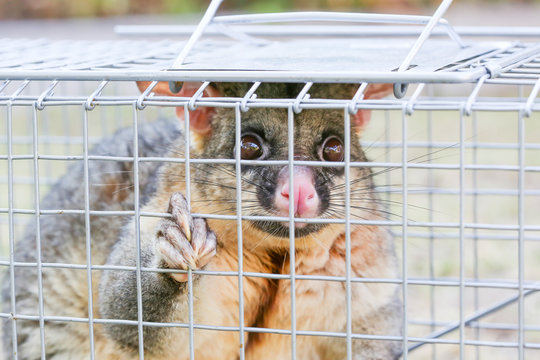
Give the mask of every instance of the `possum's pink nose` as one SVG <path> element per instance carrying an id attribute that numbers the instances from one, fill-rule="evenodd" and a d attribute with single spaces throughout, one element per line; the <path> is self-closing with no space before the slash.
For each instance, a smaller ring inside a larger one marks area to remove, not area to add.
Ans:
<path id="1" fill-rule="evenodd" d="M 311 169 L 299 166 L 294 169 L 293 183 L 294 197 L 293 195 L 294 207 L 294 214 L 296 217 L 307 218 L 316 217 L 319 206 L 319 199 L 314 184 L 313 173 Z M 288 216 L 290 203 L 290 186 L 288 168 L 284 168 L 281 172 L 278 181 L 277 190 L 275 196 L 275 204 L 278 211 L 281 216 Z M 296 227 L 301 227 L 306 224 L 298 223 Z"/>

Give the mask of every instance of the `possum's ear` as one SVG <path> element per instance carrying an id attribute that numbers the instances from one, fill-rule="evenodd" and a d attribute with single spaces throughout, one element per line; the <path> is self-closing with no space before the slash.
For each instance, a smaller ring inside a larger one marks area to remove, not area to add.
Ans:
<path id="1" fill-rule="evenodd" d="M 390 93 L 393 89 L 393 84 L 370 84 L 366 89 L 364 93 L 364 99 L 379 99 L 384 97 Z M 360 109 L 353 117 L 356 125 L 361 131 L 369 123 L 371 116 L 371 110 L 364 109 Z"/>
<path id="2" fill-rule="evenodd" d="M 351 99 L 356 93 L 359 88 L 359 84 L 315 84 L 310 88 L 309 92 L 312 98 L 329 99 Z M 363 99 L 379 99 L 384 97 L 390 93 L 393 88 L 393 84 L 379 83 L 374 83 L 367 86 L 364 92 Z M 360 131 L 368 124 L 371 116 L 371 110 L 364 109 L 360 109 L 351 118 L 357 130 Z M 302 87 L 298 87 L 298 92 Z M 299 84 L 299 86 L 303 86 L 303 84 Z"/>
<path id="3" fill-rule="evenodd" d="M 211 130 L 211 118 L 215 112 L 214 108 L 208 107 L 199 107 L 189 113 L 190 127 L 192 131 L 202 135 L 208 134 Z M 197 82 L 187 82 L 183 83 L 179 92 L 174 93 L 170 90 L 168 82 L 159 82 L 152 90 L 155 94 L 166 96 L 189 97 L 193 96 L 201 86 L 201 83 Z M 217 97 L 221 95 L 213 86 L 207 86 L 204 91 L 202 97 Z M 137 85 L 140 91 L 143 93 L 152 82 L 139 81 Z M 176 108 L 176 114 L 180 120 L 184 120 L 184 106 L 180 106 Z"/>

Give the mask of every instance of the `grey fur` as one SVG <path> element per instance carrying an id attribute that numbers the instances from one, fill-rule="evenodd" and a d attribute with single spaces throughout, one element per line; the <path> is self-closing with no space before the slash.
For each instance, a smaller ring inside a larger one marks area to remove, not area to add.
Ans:
<path id="1" fill-rule="evenodd" d="M 188 311 L 188 302 L 186 288 L 186 283 L 173 280 L 170 275 L 151 272 L 141 272 L 141 290 L 143 309 L 143 321 L 156 322 L 174 322 L 175 313 L 184 313 Z M 199 250 L 194 244 L 204 244 L 208 239 L 211 243 L 212 249 L 215 254 L 216 238 L 213 232 L 209 231 L 204 219 L 192 219 L 187 209 L 187 203 L 181 194 L 175 192 L 171 197 L 169 212 L 173 215 L 172 219 L 160 219 L 160 225 L 156 231 L 158 241 L 168 241 L 173 247 L 184 246 L 192 255 L 184 259 L 194 259 L 191 266 L 199 268 L 195 252 Z M 100 313 L 106 318 L 118 319 L 137 320 L 137 288 L 136 275 L 134 271 L 105 271 L 100 284 Z M 125 228 L 125 232 L 113 248 L 107 263 L 122 266 L 135 266 L 136 252 L 134 229 L 133 223 L 129 223 Z M 166 349 L 171 329 L 166 327 L 144 327 L 144 343 L 145 353 L 159 354 Z M 135 351 L 138 346 L 138 330 L 137 326 L 119 325 L 107 325 L 106 330 L 108 334 L 128 351 Z M 168 265 L 167 259 L 158 256 L 154 243 L 141 243 L 141 263 L 143 267 L 185 268 L 185 262 Z M 185 219 L 190 224 L 191 234 L 189 241 L 181 230 L 181 223 Z M 168 228 L 174 228 L 174 232 L 169 232 Z"/>
<path id="2" fill-rule="evenodd" d="M 85 264 L 86 243 L 84 215 L 44 215 L 40 217 L 42 262 L 73 263 Z M 133 183 L 132 164 L 128 162 L 89 161 L 90 206 L 91 210 L 133 210 Z M 86 284 L 86 271 L 43 269 L 43 286 L 45 310 L 45 315 L 87 316 L 87 294 L 77 292 L 77 284 Z M 84 209 L 84 182 L 82 161 L 69 168 L 67 172 L 40 203 L 41 209 Z M 181 135 L 176 121 L 161 120 L 151 124 L 139 126 L 139 156 L 164 156 L 173 140 Z M 112 246 L 117 241 L 122 225 L 129 219 L 117 217 L 96 216 L 91 219 L 92 257 L 93 264 L 104 264 Z M 16 314 L 38 315 L 38 288 L 36 267 L 15 267 Z M 45 328 L 48 359 L 53 359 L 71 353 L 74 341 L 47 344 L 48 334 L 54 332 L 64 333 L 65 339 L 75 338 L 83 344 L 88 343 L 88 326 L 72 323 L 47 322 Z M 17 321 L 18 358 L 31 360 L 40 358 L 39 349 L 39 323 L 35 321 Z M 124 129 L 97 145 L 91 154 L 133 156 L 133 130 Z M 36 222 L 31 221 L 24 235 L 16 244 L 15 262 L 36 262 Z M 139 164 L 139 181 L 142 204 L 156 189 L 156 173 L 162 164 L 158 162 L 145 162 Z M 7 273 L 2 280 L 2 311 L 10 313 L 10 281 Z M 6 358 L 11 358 L 11 321 L 5 321 L 3 328 L 3 350 Z M 52 283 L 53 279 L 66 285 L 63 289 L 57 289 Z"/>

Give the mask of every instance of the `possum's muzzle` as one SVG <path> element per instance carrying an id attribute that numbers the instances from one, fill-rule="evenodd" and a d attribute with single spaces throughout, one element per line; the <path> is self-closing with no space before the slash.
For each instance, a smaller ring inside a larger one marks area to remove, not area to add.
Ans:
<path id="1" fill-rule="evenodd" d="M 256 228 L 269 234 L 276 237 L 287 238 L 289 237 L 289 224 L 275 221 L 268 221 L 256 220 L 251 222 Z M 294 232 L 294 237 L 299 238 L 307 236 L 311 234 L 319 232 L 319 231 L 329 224 L 309 224 L 303 223 L 304 226 L 300 228 L 295 227 Z"/>
<path id="2" fill-rule="evenodd" d="M 264 198 L 260 198 L 262 207 L 267 208 L 272 215 L 282 217 L 289 217 L 291 208 L 294 212 L 294 218 L 316 218 L 321 214 L 325 207 L 322 202 L 326 197 L 320 194 L 321 190 L 317 183 L 317 175 L 314 169 L 306 166 L 295 166 L 292 175 L 293 187 L 290 182 L 291 179 L 290 168 L 287 165 L 279 170 L 274 169 L 272 174 L 265 174 L 266 179 L 271 178 L 275 179 L 271 188 L 264 192 L 269 195 Z M 259 221 L 253 221 L 254 225 L 258 228 L 274 236 L 281 237 L 289 237 L 289 222 Z M 320 230 L 324 224 L 310 224 L 300 221 L 294 221 L 295 237 L 302 237 Z"/>

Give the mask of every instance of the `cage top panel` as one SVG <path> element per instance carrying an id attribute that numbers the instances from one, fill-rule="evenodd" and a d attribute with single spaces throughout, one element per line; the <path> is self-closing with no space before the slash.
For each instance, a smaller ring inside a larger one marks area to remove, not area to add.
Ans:
<path id="1" fill-rule="evenodd" d="M 16 79 L 122 80 L 217 81 L 346 82 L 474 82 L 486 75 L 496 77 L 524 62 L 537 62 L 540 57 L 540 44 L 523 44 L 512 42 L 489 42 L 471 43 L 463 47 L 449 40 L 429 40 L 422 47 L 406 71 L 396 72 L 412 45 L 412 40 L 402 39 L 321 39 L 293 39 L 285 41 L 271 41 L 263 43 L 249 43 L 211 39 L 199 42 L 191 51 L 180 69 L 170 69 L 186 42 L 129 40 L 117 41 L 60 41 L 17 39 L 0 39 L 0 79 Z M 529 79 L 538 79 L 540 75 L 533 71 Z"/>
<path id="2" fill-rule="evenodd" d="M 396 40 L 390 39 L 384 40 L 366 39 L 358 41 L 354 41 L 343 39 L 334 39 L 326 41 L 306 39 L 283 42 L 273 42 L 263 45 L 255 46 L 243 43 L 212 42 L 201 44 L 196 54 L 188 57 L 181 69 L 206 70 L 297 71 L 307 71 L 315 73 L 322 71 L 328 71 L 339 72 L 345 70 L 349 72 L 358 72 L 362 71 L 386 73 L 396 71 L 415 41 L 409 40 Z M 494 43 L 474 45 L 462 48 L 454 42 L 438 40 L 430 42 L 420 50 L 410 67 L 410 72 L 434 72 L 451 64 L 481 55 L 502 48 L 506 44 L 498 44 Z"/>

